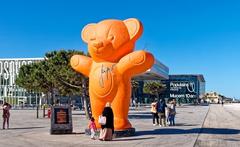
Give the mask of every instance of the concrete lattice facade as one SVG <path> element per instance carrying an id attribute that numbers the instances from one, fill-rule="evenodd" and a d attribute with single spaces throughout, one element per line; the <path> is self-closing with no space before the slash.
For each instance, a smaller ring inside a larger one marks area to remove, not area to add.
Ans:
<path id="1" fill-rule="evenodd" d="M 34 92 L 28 92 L 24 89 L 16 85 L 15 81 L 17 76 L 18 76 L 20 67 L 23 65 L 31 64 L 35 62 L 38 62 L 44 59 L 42 58 L 15 58 L 11 59 L 0 59 L 0 103 L 2 103 L 5 101 L 13 105 L 23 105 L 21 104 L 28 105 L 33 105 L 38 103 L 40 95 L 40 93 Z"/>

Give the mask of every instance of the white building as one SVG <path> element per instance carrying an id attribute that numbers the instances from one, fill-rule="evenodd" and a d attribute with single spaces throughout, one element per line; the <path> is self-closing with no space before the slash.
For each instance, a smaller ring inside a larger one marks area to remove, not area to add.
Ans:
<path id="1" fill-rule="evenodd" d="M 13 105 L 30 104 L 28 105 L 37 104 L 35 103 L 39 101 L 39 98 L 40 94 L 35 92 L 28 92 L 24 89 L 17 86 L 15 82 L 17 75 L 18 77 L 19 70 L 22 65 L 32 64 L 32 63 L 41 61 L 44 58 L 11 58 L 9 59 L 0 59 L 0 103 L 2 103 L 5 101 Z"/>

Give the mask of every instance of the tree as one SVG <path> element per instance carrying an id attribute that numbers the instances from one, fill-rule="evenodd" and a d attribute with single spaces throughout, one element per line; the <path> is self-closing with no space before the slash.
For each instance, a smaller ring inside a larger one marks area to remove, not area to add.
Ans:
<path id="1" fill-rule="evenodd" d="M 33 64 L 29 65 L 24 65 L 20 68 L 18 76 L 16 80 L 16 84 L 21 87 L 27 90 L 34 90 L 36 88 L 32 83 L 34 82 L 34 78 L 32 74 L 33 72 Z"/>
<path id="2" fill-rule="evenodd" d="M 74 95 L 81 95 L 85 101 L 85 105 L 89 105 L 89 101 L 86 92 L 88 88 L 86 82 L 85 83 L 86 77 L 76 72 L 71 68 L 70 63 L 70 58 L 75 54 L 85 54 L 81 51 L 69 50 L 68 51 L 62 50 L 59 51 L 54 51 L 46 53 L 45 60 L 29 65 L 25 65 L 20 68 L 19 74 L 16 80 L 17 85 L 29 91 L 32 90 L 36 90 L 51 95 L 52 103 L 53 104 L 55 100 L 54 96 L 57 94 L 61 96 L 66 96 L 70 98 Z M 85 107 L 85 112 L 88 119 L 90 111 L 89 107 Z"/>
<path id="3" fill-rule="evenodd" d="M 71 96 L 76 95 L 80 95 L 82 96 L 84 101 L 81 102 L 83 103 L 85 110 L 84 108 L 85 112 L 87 118 L 90 118 L 91 114 L 90 103 L 89 104 L 90 101 L 86 91 L 88 91 L 87 77 L 84 76 L 73 70 L 71 66 L 70 65 L 70 58 L 75 54 L 83 55 L 85 54 L 81 51 L 69 50 L 67 51 L 63 50 L 59 50 L 61 51 L 56 51 L 50 52 L 46 54 L 46 57 L 49 63 L 52 68 L 51 69 L 52 80 L 56 83 L 59 94 L 63 96 L 68 96 L 71 100 Z"/>
<path id="4" fill-rule="evenodd" d="M 133 101 L 136 97 L 136 95 L 137 91 L 140 86 L 138 81 L 134 80 L 131 80 L 132 92 L 132 103 Z"/>
<path id="5" fill-rule="evenodd" d="M 48 64 L 48 68 L 49 67 L 45 74 L 47 75 L 48 81 L 52 81 L 53 83 L 53 89 L 51 89 L 51 95 L 53 100 L 56 94 L 62 96 L 66 96 L 70 97 L 73 95 L 80 95 L 81 91 L 79 85 L 82 85 L 81 84 L 81 75 L 75 72 L 71 67 L 69 63 L 70 61 L 71 56 L 76 53 L 81 54 L 79 53 L 83 54 L 82 52 L 78 52 L 73 50 L 64 51 L 66 50 L 62 50 L 58 51 L 55 51 L 49 52 L 45 54 L 46 60 Z M 77 85 L 79 86 L 70 86 L 68 85 Z M 63 82 L 64 80 L 65 82 L 65 83 Z M 68 83 L 70 84 L 65 84 Z"/>
<path id="6" fill-rule="evenodd" d="M 159 81 L 148 81 L 144 83 L 144 87 L 143 89 L 144 93 L 150 94 L 151 95 L 155 95 L 158 99 L 160 98 L 159 95 L 165 88 L 166 90 L 166 86 L 164 85 Z"/>
<path id="7" fill-rule="evenodd" d="M 21 87 L 27 90 L 28 91 L 32 91 L 30 90 L 36 91 L 40 91 L 45 93 L 49 91 L 49 87 L 53 84 L 48 82 L 46 78 L 45 73 L 44 73 L 46 69 L 46 65 L 45 61 L 43 61 L 39 63 L 35 63 L 28 65 L 24 65 L 20 68 L 18 76 L 16 80 L 16 84 Z"/>
<path id="8" fill-rule="evenodd" d="M 48 93 L 52 87 L 52 82 L 47 80 L 45 73 L 45 72 L 47 68 L 46 63 L 47 65 L 46 61 L 43 61 L 39 63 L 35 63 L 28 65 L 24 65 L 20 68 L 18 76 L 16 80 L 16 84 L 21 87 L 25 89 L 29 92 L 33 91 L 35 92 L 39 92 Z M 38 106 L 38 104 L 37 106 L 37 119 L 39 115 Z M 37 104 L 37 102 L 35 103 Z"/>

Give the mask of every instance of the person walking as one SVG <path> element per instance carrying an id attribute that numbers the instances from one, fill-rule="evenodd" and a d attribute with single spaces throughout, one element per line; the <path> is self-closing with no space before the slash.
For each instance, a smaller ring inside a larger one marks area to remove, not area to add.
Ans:
<path id="1" fill-rule="evenodd" d="M 94 117 L 91 117 L 89 124 L 89 128 L 91 132 L 91 139 L 95 139 L 95 136 L 97 129 L 95 122 L 95 121 Z"/>
<path id="2" fill-rule="evenodd" d="M 106 119 L 106 123 L 101 125 L 100 136 L 99 135 L 99 140 L 104 141 L 111 141 L 113 136 L 114 130 L 114 117 L 113 112 L 111 106 L 112 105 L 108 102 L 107 102 L 105 107 L 102 113 L 102 117 L 105 117 Z"/>
<path id="3" fill-rule="evenodd" d="M 159 99 L 161 100 L 157 102 L 157 112 L 158 114 L 160 126 L 159 124 L 160 128 L 162 126 L 166 127 L 166 118 L 165 109 L 167 106 L 164 99 Z"/>
<path id="4" fill-rule="evenodd" d="M 3 109 L 3 116 L 2 114 L 3 120 L 3 129 L 5 129 L 5 126 L 7 122 L 7 129 L 9 129 L 9 123 L 10 113 L 11 105 L 9 103 L 5 102 L 2 107 Z"/>
<path id="5" fill-rule="evenodd" d="M 153 126 L 159 125 L 159 119 L 157 111 L 157 101 L 155 100 L 151 105 L 151 110 L 153 122 Z M 157 123 L 156 125 L 155 121 L 156 119 Z"/>

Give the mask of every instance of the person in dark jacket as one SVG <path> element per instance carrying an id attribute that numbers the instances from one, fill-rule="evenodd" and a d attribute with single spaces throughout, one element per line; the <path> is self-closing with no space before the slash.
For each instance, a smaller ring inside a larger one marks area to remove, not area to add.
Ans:
<path id="1" fill-rule="evenodd" d="M 5 129 L 5 125 L 7 122 L 7 129 L 9 129 L 9 123 L 10 113 L 11 105 L 9 103 L 5 102 L 2 107 L 3 109 L 3 116 L 2 114 L 3 120 L 3 129 Z"/>
<path id="2" fill-rule="evenodd" d="M 160 99 L 157 103 L 157 111 L 159 118 L 160 126 L 166 126 L 166 116 L 165 109 L 167 106 L 164 99 Z"/>
<path id="3" fill-rule="evenodd" d="M 105 125 L 101 125 L 101 129 L 102 127 L 100 134 L 100 138 L 98 139 L 103 140 L 112 140 L 112 136 L 114 132 L 114 117 L 112 109 L 110 103 L 108 103 L 110 102 L 106 103 L 106 105 L 102 113 L 102 116 L 106 117 L 106 123 Z"/>

